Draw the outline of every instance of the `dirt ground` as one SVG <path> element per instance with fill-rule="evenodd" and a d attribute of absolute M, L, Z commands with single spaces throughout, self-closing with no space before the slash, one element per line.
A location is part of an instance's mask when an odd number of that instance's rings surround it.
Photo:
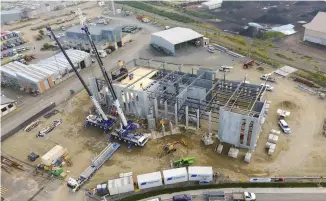
<path fill-rule="evenodd" d="M 201 134 L 190 132 L 183 134 L 170 135 L 154 140 L 150 140 L 143 149 L 134 148 L 130 151 L 124 143 L 106 164 L 104 164 L 85 187 L 90 187 L 109 179 L 116 178 L 122 172 L 132 172 L 136 175 L 170 168 L 170 160 L 186 157 L 196 157 L 195 165 L 206 165 L 214 167 L 214 171 L 221 172 L 226 176 L 236 180 L 243 180 L 251 177 L 276 176 L 313 176 L 326 175 L 326 149 L 324 145 L 326 138 L 321 135 L 322 121 L 326 116 L 326 102 L 295 88 L 295 83 L 287 79 L 278 78 L 277 84 L 272 84 L 275 88 L 275 92 L 267 92 L 266 97 L 272 102 L 268 119 L 260 136 L 257 147 L 250 164 L 244 164 L 243 159 L 244 151 L 242 151 L 238 159 L 232 159 L 225 155 L 219 155 L 213 151 L 216 145 L 204 146 L 201 141 Z M 108 135 L 104 135 L 101 131 L 93 128 L 87 129 L 83 128 L 84 117 L 88 114 L 91 102 L 85 92 L 81 92 L 65 103 L 58 106 L 60 113 L 48 119 L 41 118 L 44 122 L 29 133 L 21 131 L 2 143 L 2 151 L 29 163 L 27 156 L 31 151 L 43 155 L 56 144 L 68 148 L 73 163 L 73 167 L 64 167 L 69 176 L 76 177 L 87 167 L 91 159 L 106 146 Z M 276 111 L 279 107 L 291 112 L 288 122 L 292 130 L 290 135 L 281 134 L 274 157 L 268 156 L 264 147 L 270 130 L 277 129 Z M 248 72 L 248 82 L 260 84 L 259 76 L 261 73 L 254 69 L 244 70 L 238 65 L 227 75 L 227 79 L 241 80 Z M 44 138 L 36 138 L 36 132 L 54 120 L 59 118 L 63 119 L 63 123 Z M 182 139 L 186 140 L 188 147 L 177 145 L 177 151 L 169 155 L 162 155 L 162 148 L 165 143 Z M 60 191 L 60 197 L 67 195 L 64 181 L 56 192 Z M 34 164 L 40 163 L 38 159 Z M 266 73 L 272 71 L 267 69 Z"/>

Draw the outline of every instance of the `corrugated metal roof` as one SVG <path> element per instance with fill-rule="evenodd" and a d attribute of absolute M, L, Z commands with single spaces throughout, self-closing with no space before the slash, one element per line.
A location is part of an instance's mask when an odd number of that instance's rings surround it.
<path fill-rule="evenodd" d="M 4 96 L 1 96 L 1 105 L 10 104 L 8 103 L 18 102 L 15 100 L 13 100 Z"/>
<path fill-rule="evenodd" d="M 14 9 L 10 10 L 5 10 L 1 11 L 1 15 L 12 14 L 20 14 L 23 12 L 19 9 Z"/>
<path fill-rule="evenodd" d="M 113 27 L 109 25 L 96 24 L 98 25 L 94 26 L 90 26 L 89 28 L 89 31 L 91 35 L 101 35 L 102 31 L 112 31 L 118 27 Z M 66 33 L 67 32 L 76 33 L 85 34 L 85 32 L 80 29 L 82 28 L 78 25 L 74 26 L 70 27 L 72 28 L 67 29 Z"/>
<path fill-rule="evenodd" d="M 186 28 L 179 27 L 175 27 L 170 29 L 154 33 L 152 35 L 162 38 L 167 41 L 173 44 L 177 44 L 196 39 L 204 36 L 190 29 Z"/>
<path fill-rule="evenodd" d="M 319 12 L 313 19 L 311 22 L 304 25 L 303 26 L 307 29 L 324 33 L 326 33 L 326 12 Z"/>

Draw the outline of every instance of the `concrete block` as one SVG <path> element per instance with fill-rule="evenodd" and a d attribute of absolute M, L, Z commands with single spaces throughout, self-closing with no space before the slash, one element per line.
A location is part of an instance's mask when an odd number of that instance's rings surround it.
<path fill-rule="evenodd" d="M 278 140 L 279 136 L 271 134 L 269 134 L 268 138 L 268 142 L 276 144 Z"/>
<path fill-rule="evenodd" d="M 229 153 L 228 151 L 228 156 L 233 158 L 237 158 L 239 151 L 239 149 L 234 148 L 230 148 Z"/>
<path fill-rule="evenodd" d="M 275 151 L 275 149 L 269 148 L 268 153 L 268 155 L 273 155 Z"/>
<path fill-rule="evenodd" d="M 223 149 L 223 145 L 221 144 L 219 144 L 217 149 L 217 153 L 220 153 L 221 154 Z"/>
<path fill-rule="evenodd" d="M 252 155 L 252 153 L 248 152 L 247 152 L 244 159 L 244 162 L 249 163 Z"/>

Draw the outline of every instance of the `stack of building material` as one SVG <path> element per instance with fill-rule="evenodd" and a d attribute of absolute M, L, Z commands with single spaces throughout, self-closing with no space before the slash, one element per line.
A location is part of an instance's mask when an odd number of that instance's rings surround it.
<path fill-rule="evenodd" d="M 247 152 L 244 159 L 244 162 L 249 163 L 252 155 L 252 153 L 248 152 Z"/>
<path fill-rule="evenodd" d="M 239 149 L 234 148 L 230 148 L 229 153 L 228 151 L 228 156 L 233 158 L 237 158 L 239 151 Z"/>
<path fill-rule="evenodd" d="M 218 152 L 216 153 L 222 153 L 223 147 L 223 145 L 221 144 L 219 144 L 216 151 Z"/>
<path fill-rule="evenodd" d="M 271 133 L 275 135 L 280 135 L 281 132 L 277 130 L 273 129 L 272 128 Z"/>
<path fill-rule="evenodd" d="M 268 142 L 275 144 L 277 143 L 279 136 L 273 134 L 269 134 L 268 138 Z"/>
<path fill-rule="evenodd" d="M 272 155 L 274 152 L 276 148 L 276 144 L 269 142 L 266 143 L 266 147 L 268 150 L 268 155 Z"/>

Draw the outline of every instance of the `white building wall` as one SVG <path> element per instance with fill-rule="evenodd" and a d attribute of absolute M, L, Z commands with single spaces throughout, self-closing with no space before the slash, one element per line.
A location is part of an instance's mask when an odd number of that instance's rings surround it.
<path fill-rule="evenodd" d="M 174 56 L 175 54 L 175 45 L 157 36 L 153 35 L 152 34 L 151 43 L 151 44 L 155 44 L 168 50 L 172 52 Z"/>
<path fill-rule="evenodd" d="M 1 117 L 2 117 L 6 115 L 16 109 L 16 104 L 14 103 L 11 103 L 7 104 L 1 105 Z"/>
<path fill-rule="evenodd" d="M 306 41 L 308 41 L 319 44 L 326 46 L 326 33 L 317 32 L 312 30 L 306 29 L 305 32 L 303 40 Z"/>

